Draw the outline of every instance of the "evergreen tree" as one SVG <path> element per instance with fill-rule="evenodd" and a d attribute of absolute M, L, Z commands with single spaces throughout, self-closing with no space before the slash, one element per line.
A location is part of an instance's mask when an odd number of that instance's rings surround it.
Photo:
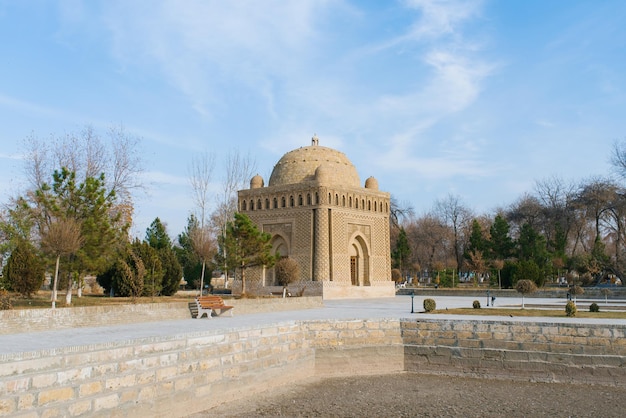
<path fill-rule="evenodd" d="M 474 219 L 471 225 L 471 231 L 469 239 L 469 243 L 465 250 L 464 256 L 466 260 L 471 260 L 471 254 L 475 255 L 481 253 L 481 258 L 485 251 L 487 242 L 483 234 L 482 228 L 478 220 Z"/>
<path fill-rule="evenodd" d="M 140 259 L 144 267 L 145 272 L 143 277 L 144 281 L 141 295 L 154 297 L 160 295 L 162 287 L 164 272 L 159 255 L 159 252 L 148 244 L 148 242 L 135 239 L 132 245 L 132 253 Z"/>
<path fill-rule="evenodd" d="M 489 259 L 496 259 L 505 260 L 512 256 L 512 252 L 514 248 L 514 244 L 513 241 L 509 235 L 510 229 L 508 222 L 499 214 L 494 218 L 494 222 L 490 228 L 490 238 L 488 242 L 489 252 Z"/>
<path fill-rule="evenodd" d="M 45 182 L 35 191 L 31 209 L 31 213 L 42 236 L 49 235 L 49 230 L 53 224 L 63 220 L 73 220 L 80 224 L 80 234 L 81 246 L 71 259 L 71 263 L 67 263 L 68 277 L 77 277 L 80 282 L 87 274 L 97 274 L 104 271 L 126 239 L 127 225 L 120 224 L 120 217 L 113 209 L 115 194 L 106 192 L 104 174 L 97 177 L 87 177 L 84 182 L 76 185 L 76 174 L 64 167 L 54 172 L 52 187 Z M 79 282 L 79 293 L 81 287 Z"/>
<path fill-rule="evenodd" d="M 545 267 L 548 259 L 548 255 L 545 238 L 540 234 L 531 226 L 527 222 L 521 227 L 520 235 L 517 242 L 518 252 L 518 260 L 532 260 L 541 268 Z"/>
<path fill-rule="evenodd" d="M 42 285 L 45 277 L 45 269 L 40 256 L 36 253 L 36 249 L 26 240 L 20 240 L 10 256 L 4 269 L 4 274 L 7 282 L 10 286 L 10 289 L 19 293 L 26 297 L 30 297 L 32 293 L 37 291 Z"/>
<path fill-rule="evenodd" d="M 172 244 L 164 224 L 157 217 L 146 231 L 146 240 L 149 246 L 154 249 L 157 253 L 161 267 L 162 275 L 160 282 L 159 289 L 160 294 L 167 296 L 171 296 L 177 292 L 183 273 L 182 268 L 177 258 L 177 255 L 172 248 Z M 146 285 L 150 288 L 149 279 Z M 147 267 L 146 259 L 144 263 Z M 151 294 L 149 290 L 148 294 Z"/>
<path fill-rule="evenodd" d="M 177 292 L 180 285 L 181 279 L 183 276 L 183 271 L 175 252 L 170 248 L 166 249 L 159 250 L 159 255 L 163 271 L 162 288 L 161 293 L 166 296 L 172 296 Z"/>
<path fill-rule="evenodd" d="M 193 288 L 199 287 L 200 279 L 202 272 L 202 260 L 194 250 L 191 235 L 193 235 L 193 231 L 199 228 L 199 223 L 196 217 L 192 213 L 188 219 L 187 225 L 182 233 L 177 238 L 179 246 L 175 247 L 176 254 L 179 262 L 183 270 L 183 276 L 188 284 Z"/>
<path fill-rule="evenodd" d="M 144 285 L 144 278 L 146 271 L 145 267 L 141 259 L 133 250 L 132 246 L 128 245 L 122 257 L 118 259 L 111 274 L 111 285 L 117 295 L 125 297 L 131 297 L 133 300 L 142 294 Z"/>
<path fill-rule="evenodd" d="M 226 234 L 219 241 L 220 249 L 219 256 L 227 255 L 222 261 L 230 269 L 240 269 L 242 284 L 242 294 L 246 295 L 246 280 L 245 273 L 247 268 L 258 266 L 272 267 L 276 261 L 276 257 L 271 254 L 272 247 L 270 242 L 271 238 L 270 234 L 260 231 L 254 223 L 245 214 L 235 213 L 234 221 L 227 223 Z"/>
<path fill-rule="evenodd" d="M 161 222 L 158 216 L 151 224 L 147 230 L 145 239 L 152 248 L 159 250 L 167 248 L 168 250 L 172 245 L 171 240 L 167 232 L 165 225 Z"/>
<path fill-rule="evenodd" d="M 517 267 L 513 277 L 515 284 L 521 280 L 527 280 L 531 281 L 538 287 L 542 287 L 545 281 L 545 272 L 536 264 L 534 260 L 522 260 L 517 263 Z"/>
<path fill-rule="evenodd" d="M 393 252 L 392 256 L 394 263 L 394 267 L 397 267 L 401 272 L 404 278 L 406 276 L 405 271 L 409 263 L 409 259 L 411 251 L 408 241 L 407 235 L 405 229 L 401 226 L 399 233 L 396 244 L 396 247 Z"/>

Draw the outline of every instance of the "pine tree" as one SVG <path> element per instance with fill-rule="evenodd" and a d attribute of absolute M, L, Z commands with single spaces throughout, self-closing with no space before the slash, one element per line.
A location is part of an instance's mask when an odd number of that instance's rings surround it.
<path fill-rule="evenodd" d="M 163 270 L 163 276 L 161 293 L 166 296 L 172 296 L 178 291 L 183 273 L 182 267 L 178 261 L 176 254 L 171 248 L 159 250 L 159 254 Z"/>
<path fill-rule="evenodd" d="M 272 247 L 270 242 L 271 238 L 270 234 L 260 231 L 254 223 L 245 214 L 235 213 L 235 219 L 227 224 L 226 233 L 219 241 L 220 247 L 219 255 L 228 254 L 224 260 L 229 269 L 240 269 L 242 284 L 242 294 L 246 295 L 246 278 L 245 273 L 248 268 L 258 266 L 272 267 L 276 261 L 276 257 L 271 254 Z"/>
<path fill-rule="evenodd" d="M 172 244 L 168 234 L 166 226 L 157 217 L 146 231 L 146 241 L 150 247 L 156 250 L 160 264 L 162 274 L 159 285 L 159 292 L 163 295 L 170 296 L 176 293 L 183 275 L 183 271 L 176 254 L 172 248 Z M 145 284 L 150 287 L 149 281 Z M 147 264 L 144 259 L 144 264 Z"/>
<path fill-rule="evenodd" d="M 183 270 L 183 276 L 190 287 L 195 288 L 199 285 L 202 272 L 202 260 L 194 251 L 191 237 L 194 233 L 193 231 L 199 227 L 199 223 L 196 217 L 192 213 L 188 219 L 187 225 L 182 233 L 178 235 L 177 241 L 179 245 L 174 248 L 178 260 Z"/>
<path fill-rule="evenodd" d="M 407 235 L 405 229 L 401 226 L 395 248 L 392 254 L 395 266 L 401 271 L 403 277 L 406 277 L 405 270 L 409 263 L 409 258 L 411 251 L 408 241 Z"/>
<path fill-rule="evenodd" d="M 132 245 L 132 253 L 136 255 L 142 262 L 145 269 L 142 293 L 143 296 L 149 296 L 154 297 L 160 295 L 162 287 L 164 272 L 158 250 L 152 247 L 145 241 L 139 241 L 137 238 Z"/>
<path fill-rule="evenodd" d="M 6 281 L 10 284 L 11 290 L 15 291 L 26 297 L 30 297 L 32 293 L 37 291 L 43 285 L 45 269 L 40 257 L 36 254 L 36 250 L 28 241 L 20 240 L 8 260 L 4 270 Z"/>
<path fill-rule="evenodd" d="M 512 256 L 512 251 L 514 247 L 514 243 L 509 235 L 510 229 L 508 222 L 499 214 L 497 214 L 490 229 L 490 237 L 488 246 L 490 251 L 489 258 L 492 259 L 506 260 Z"/>
<path fill-rule="evenodd" d="M 151 247 L 158 250 L 166 248 L 172 248 L 171 240 L 168 234 L 165 226 L 157 216 L 151 224 L 147 230 L 145 239 Z"/>

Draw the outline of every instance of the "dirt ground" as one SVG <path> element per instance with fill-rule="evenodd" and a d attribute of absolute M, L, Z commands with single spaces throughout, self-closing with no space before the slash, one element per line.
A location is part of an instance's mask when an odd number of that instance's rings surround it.
<path fill-rule="evenodd" d="M 400 374 L 321 379 L 298 383 L 292 386 L 222 405 L 195 415 L 194 418 L 215 417 L 508 417 L 621 417 L 626 415 L 626 396 L 623 390 L 614 387 L 547 383 L 536 383 L 402 373 Z"/>

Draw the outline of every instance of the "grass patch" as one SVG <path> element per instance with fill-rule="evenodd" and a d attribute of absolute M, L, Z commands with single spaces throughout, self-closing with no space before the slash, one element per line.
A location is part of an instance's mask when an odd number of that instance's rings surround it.
<path fill-rule="evenodd" d="M 431 313 L 440 314 L 467 315 L 482 316 L 501 316 L 524 317 L 561 317 L 566 318 L 565 309 L 518 309 L 496 308 L 483 309 L 465 308 L 455 308 L 451 309 L 436 310 Z M 626 319 L 626 312 L 605 311 L 593 312 L 586 311 L 581 309 L 582 305 L 579 305 L 579 309 L 576 314 L 575 318 L 594 318 L 617 319 Z"/>

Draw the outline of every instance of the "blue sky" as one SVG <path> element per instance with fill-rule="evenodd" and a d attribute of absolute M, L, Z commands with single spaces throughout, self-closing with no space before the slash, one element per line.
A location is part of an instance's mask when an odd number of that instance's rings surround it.
<path fill-rule="evenodd" d="M 122 124 L 127 131 L 142 138 L 148 192 L 138 197 L 134 233 L 142 238 L 149 223 L 158 215 L 173 236 L 181 232 L 193 207 L 188 173 L 193 156 L 209 150 L 222 160 L 231 151 L 254 155 L 259 173 L 267 180 L 276 161 L 288 150 L 309 144 L 315 132 L 323 145 L 341 150 L 355 163 L 362 181 L 373 174 L 382 189 L 414 207 L 418 214 L 430 210 L 436 200 L 453 193 L 479 214 L 510 204 L 526 192 L 532 192 L 535 181 L 558 175 L 569 182 L 610 173 L 609 157 L 613 143 L 626 137 L 626 1 L 524 0 L 491 1 L 419 0 L 389 1 L 323 0 L 160 1 L 0 0 L 0 203 L 24 186 L 21 141 L 32 133 L 41 138 L 79 131 L 87 125 L 102 132 L 112 125 Z M 217 192 L 221 166 L 217 164 L 213 176 Z"/>

